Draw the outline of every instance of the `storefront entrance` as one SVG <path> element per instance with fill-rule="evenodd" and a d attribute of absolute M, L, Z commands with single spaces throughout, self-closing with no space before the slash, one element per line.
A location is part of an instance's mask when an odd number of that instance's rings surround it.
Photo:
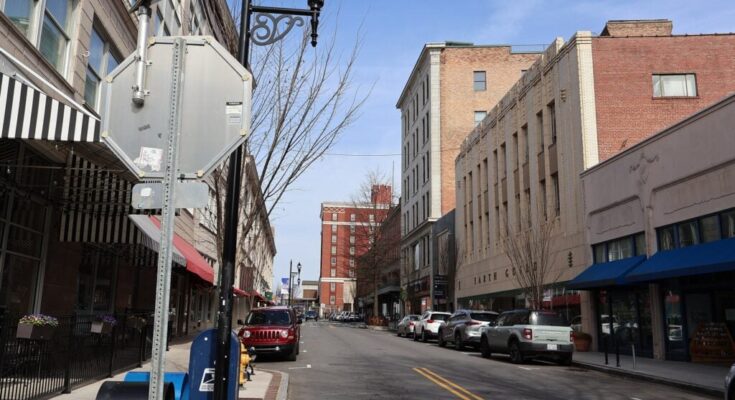
<path fill-rule="evenodd" d="M 599 339 L 599 351 L 605 351 L 606 345 L 608 351 L 612 353 L 619 349 L 620 354 L 632 354 L 635 349 L 636 356 L 653 357 L 653 337 L 652 333 L 650 297 L 648 288 L 644 286 L 639 287 L 635 286 L 622 289 L 608 290 L 598 290 L 597 295 L 598 300 L 597 307 L 598 335 Z"/>
<path fill-rule="evenodd" d="M 728 272 L 668 280 L 662 283 L 662 291 L 665 319 L 666 358 L 672 360 L 702 362 L 727 362 L 734 361 L 732 338 L 735 333 L 735 272 Z"/>

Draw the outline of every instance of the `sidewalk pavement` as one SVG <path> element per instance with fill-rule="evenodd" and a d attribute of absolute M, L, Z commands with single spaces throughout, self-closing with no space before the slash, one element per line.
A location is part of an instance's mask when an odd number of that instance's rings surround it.
<path fill-rule="evenodd" d="M 636 357 L 636 364 L 634 369 L 632 356 L 620 355 L 620 367 L 616 367 L 616 358 L 614 353 L 607 354 L 609 365 L 605 365 L 604 353 L 594 352 L 574 352 L 574 364 L 581 367 L 659 383 L 705 393 L 720 397 L 724 396 L 724 379 L 729 370 L 728 366 L 661 360 L 648 358 Z"/>
<path fill-rule="evenodd" d="M 251 376 L 252 381 L 245 383 L 239 390 L 238 400 L 253 400 L 257 399 L 276 400 L 286 400 L 288 390 L 288 374 L 278 372 L 259 369 L 256 361 L 255 366 L 255 375 Z M 190 348 L 193 337 L 188 340 L 170 345 L 170 349 L 166 354 L 166 372 L 184 372 L 188 370 Z M 95 398 L 99 389 L 105 381 L 123 381 L 127 371 L 116 375 L 112 378 L 98 381 L 74 390 L 69 394 L 59 395 L 53 398 L 60 400 L 89 400 Z M 150 361 L 143 364 L 142 368 L 133 369 L 132 371 L 150 372 Z"/>

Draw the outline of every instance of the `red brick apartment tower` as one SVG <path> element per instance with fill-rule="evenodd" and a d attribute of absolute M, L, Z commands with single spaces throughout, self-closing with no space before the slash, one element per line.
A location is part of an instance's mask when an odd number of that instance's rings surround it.
<path fill-rule="evenodd" d="M 370 202 L 361 203 L 347 202 L 322 202 L 320 214 L 321 224 L 321 252 L 319 290 L 320 313 L 323 317 L 327 317 L 334 312 L 355 310 L 354 299 L 356 295 L 356 261 L 366 250 L 366 227 L 376 226 L 378 221 L 383 221 L 391 205 L 392 189 L 389 185 L 374 185 L 371 192 Z"/>

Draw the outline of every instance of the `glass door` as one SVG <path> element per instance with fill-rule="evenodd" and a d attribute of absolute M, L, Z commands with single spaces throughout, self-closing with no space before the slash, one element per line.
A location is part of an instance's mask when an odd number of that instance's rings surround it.
<path fill-rule="evenodd" d="M 672 288 L 664 291 L 664 301 L 666 349 L 666 353 L 667 359 L 684 361 L 688 360 L 687 340 L 684 328 L 683 308 L 681 291 L 677 289 Z"/>

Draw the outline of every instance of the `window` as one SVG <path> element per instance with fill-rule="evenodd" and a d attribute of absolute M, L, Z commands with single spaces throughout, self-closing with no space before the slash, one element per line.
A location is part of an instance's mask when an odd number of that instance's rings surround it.
<path fill-rule="evenodd" d="M 330 304 L 332 305 L 336 304 L 335 297 L 336 296 L 332 295 L 330 297 Z"/>
<path fill-rule="evenodd" d="M 330 276 L 332 277 L 336 277 L 336 270 L 335 268 L 331 268 L 330 272 Z"/>
<path fill-rule="evenodd" d="M 331 257 L 330 262 L 330 263 L 332 266 L 336 265 L 336 257 Z"/>
<path fill-rule="evenodd" d="M 356 216 L 355 214 L 351 214 L 350 217 L 350 221 L 354 222 L 356 220 Z"/>
<path fill-rule="evenodd" d="M 349 240 L 350 244 L 353 244 L 354 246 L 355 242 L 355 236 L 350 236 Z"/>
<path fill-rule="evenodd" d="M 486 117 L 487 113 L 486 111 L 474 111 L 474 118 L 475 126 L 479 125 L 484 119 Z"/>
<path fill-rule="evenodd" d="M 30 0 L 6 0 L 3 12 L 12 22 L 26 37 L 30 37 L 31 19 L 32 6 Z"/>
<path fill-rule="evenodd" d="M 374 214 L 370 214 L 369 217 L 369 221 L 371 222 L 375 222 L 375 216 Z"/>
<path fill-rule="evenodd" d="M 717 214 L 711 216 L 705 217 L 700 219 L 699 222 L 701 233 L 701 242 L 704 243 L 720 240 L 720 228 Z"/>
<path fill-rule="evenodd" d="M 337 213 L 332 213 L 332 221 L 337 221 Z"/>
<path fill-rule="evenodd" d="M 537 129 L 538 140 L 539 146 L 538 145 L 539 151 L 543 151 L 544 147 L 543 118 L 543 114 L 544 113 L 540 112 L 536 115 L 537 125 L 536 129 Z"/>
<path fill-rule="evenodd" d="M 552 144 L 555 144 L 557 139 L 557 128 L 556 123 L 555 106 L 554 102 L 551 102 L 548 107 L 549 111 L 551 128 L 551 140 Z"/>
<path fill-rule="evenodd" d="M 635 235 L 634 239 L 635 241 L 634 246 L 635 244 L 635 254 L 636 256 L 645 255 L 647 254 L 647 249 L 645 236 L 644 232 L 639 234 Z"/>
<path fill-rule="evenodd" d="M 724 212 L 721 216 L 722 234 L 722 239 L 735 237 L 735 211 Z"/>
<path fill-rule="evenodd" d="M 473 74 L 473 87 L 474 91 L 485 91 L 486 89 L 486 72 L 484 71 L 474 71 Z"/>
<path fill-rule="evenodd" d="M 673 226 L 663 228 L 659 229 L 658 234 L 658 239 L 659 251 L 662 251 L 674 249 L 676 247 L 675 243 L 674 228 Z"/>
<path fill-rule="evenodd" d="M 528 127 L 529 126 L 525 125 L 521 128 L 523 144 L 523 150 L 522 159 L 523 163 L 527 163 L 529 160 L 529 144 Z"/>
<path fill-rule="evenodd" d="M 355 253 L 355 247 L 353 246 L 351 246 L 349 250 L 349 254 L 352 255 L 356 254 Z"/>
<path fill-rule="evenodd" d="M 331 253 L 332 255 L 336 255 L 337 249 L 337 247 L 335 246 L 331 246 Z"/>
<path fill-rule="evenodd" d="M 93 28 L 90 40 L 88 61 L 87 66 L 84 97 L 87 104 L 98 110 L 99 108 L 99 92 L 101 79 L 112 71 L 119 64 L 119 60 L 112 52 L 109 42 L 105 41 L 99 33 L 96 28 Z"/>
<path fill-rule="evenodd" d="M 354 258 L 350 258 L 349 261 L 349 265 L 350 267 L 354 267 L 355 265 L 355 260 Z"/>
<path fill-rule="evenodd" d="M 603 242 L 602 244 L 598 244 L 593 246 L 593 251 L 594 263 L 600 263 L 607 262 L 606 247 L 606 246 Z"/>
<path fill-rule="evenodd" d="M 69 29 L 71 25 L 72 4 L 72 0 L 47 0 L 45 4 L 41 33 L 39 44 L 39 49 L 43 56 L 63 75 L 65 70 L 70 37 Z"/>
<path fill-rule="evenodd" d="M 551 176 L 552 182 L 552 184 L 554 192 L 554 205 L 555 215 L 558 216 L 560 215 L 560 191 L 559 187 L 558 174 L 554 174 Z"/>
<path fill-rule="evenodd" d="M 330 282 L 330 291 L 333 292 L 336 290 L 336 283 L 332 282 L 331 284 Z"/>
<path fill-rule="evenodd" d="M 614 261 L 632 257 L 633 255 L 633 241 L 628 238 L 623 239 L 615 240 L 608 243 L 608 261 Z"/>
<path fill-rule="evenodd" d="M 663 75 L 655 74 L 652 76 L 653 84 L 653 97 L 697 97 L 696 81 L 695 74 L 669 74 Z"/>
<path fill-rule="evenodd" d="M 350 233 L 355 233 L 356 229 L 355 225 L 350 225 Z"/>
<path fill-rule="evenodd" d="M 610 262 L 646 254 L 645 237 L 645 233 L 640 233 L 627 236 L 602 243 L 593 245 L 593 255 L 595 263 L 601 263 Z"/>
<path fill-rule="evenodd" d="M 337 225 L 331 225 L 331 231 L 332 233 L 336 233 L 337 231 L 337 227 L 338 229 Z"/>
<path fill-rule="evenodd" d="M 331 238 L 331 243 L 336 243 L 337 241 L 337 235 L 332 235 Z"/>
<path fill-rule="evenodd" d="M 697 232 L 697 226 L 696 221 L 691 221 L 685 223 L 679 224 L 678 229 L 678 243 L 679 247 L 687 247 L 693 245 L 699 244 Z"/>

